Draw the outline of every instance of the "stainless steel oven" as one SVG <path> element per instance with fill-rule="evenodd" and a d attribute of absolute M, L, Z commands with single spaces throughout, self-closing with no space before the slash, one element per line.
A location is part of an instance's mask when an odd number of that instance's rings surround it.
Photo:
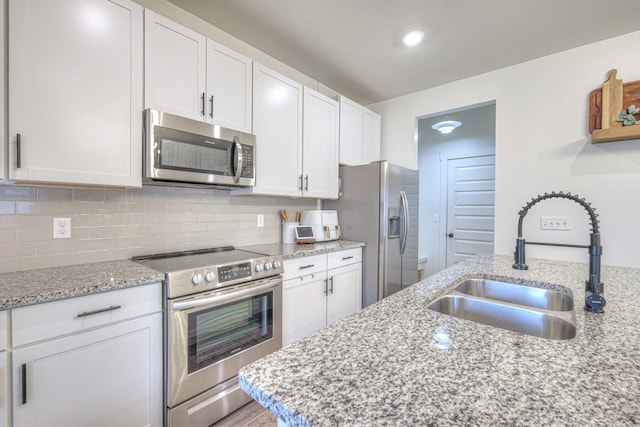
<path fill-rule="evenodd" d="M 183 185 L 187 184 L 232 186 L 255 186 L 255 136 L 245 133 L 147 108 L 144 114 L 144 183 L 160 185 Z"/>
<path fill-rule="evenodd" d="M 195 251 L 133 258 L 149 267 L 165 272 L 166 282 L 165 339 L 165 398 L 167 410 L 165 420 L 166 426 L 209 426 L 252 399 L 239 388 L 237 377 L 238 371 L 247 364 L 282 347 L 282 258 L 227 248 L 218 248 L 214 250 Z"/>

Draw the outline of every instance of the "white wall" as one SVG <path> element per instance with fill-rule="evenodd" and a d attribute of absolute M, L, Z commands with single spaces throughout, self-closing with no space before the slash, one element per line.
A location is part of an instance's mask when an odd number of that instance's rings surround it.
<path fill-rule="evenodd" d="M 495 104 L 466 110 L 424 118 L 418 120 L 418 165 L 420 180 L 419 221 L 419 259 L 428 259 L 425 271 L 426 276 L 432 274 L 446 267 L 446 233 L 447 217 L 446 204 L 441 203 L 442 196 L 446 200 L 447 194 L 443 192 L 447 182 L 446 175 L 448 159 L 489 155 L 495 154 Z M 430 127 L 441 120 L 459 120 L 463 125 L 449 134 L 441 134 Z M 434 214 L 439 215 L 439 221 L 434 221 Z"/>
<path fill-rule="evenodd" d="M 540 193 L 561 190 L 579 194 L 592 204 L 600 215 L 604 264 L 640 267 L 640 233 L 638 185 L 640 181 L 640 140 L 591 144 L 588 129 L 588 98 L 590 91 L 601 86 L 609 69 L 617 68 L 619 77 L 626 82 L 640 80 L 640 57 L 634 46 L 640 46 L 640 31 L 625 35 L 397 98 L 370 105 L 371 109 L 382 115 L 382 156 L 392 162 L 417 168 L 415 136 L 416 118 L 462 107 L 492 101 L 496 101 L 496 238 L 495 253 L 512 255 L 517 231 L 517 213 L 528 200 Z M 588 245 L 588 229 L 586 212 L 567 200 L 543 202 L 532 209 L 526 219 L 524 236 L 529 240 L 552 240 Z M 582 249 L 547 248 L 528 246 L 527 256 L 587 261 L 587 251 Z M 574 232 L 542 232 L 536 230 L 540 215 L 564 215 L 573 217 Z"/>

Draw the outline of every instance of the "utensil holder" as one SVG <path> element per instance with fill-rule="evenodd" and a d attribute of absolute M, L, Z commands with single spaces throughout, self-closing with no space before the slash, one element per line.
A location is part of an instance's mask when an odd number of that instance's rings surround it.
<path fill-rule="evenodd" d="M 282 222 L 282 243 L 291 244 L 295 244 L 295 227 L 299 225 L 299 222 Z"/>

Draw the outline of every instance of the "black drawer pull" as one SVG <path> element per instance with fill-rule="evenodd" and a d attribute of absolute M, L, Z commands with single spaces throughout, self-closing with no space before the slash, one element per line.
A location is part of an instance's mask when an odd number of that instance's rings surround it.
<path fill-rule="evenodd" d="M 299 267 L 300 270 L 310 268 L 316 266 L 313 264 L 309 265 Z"/>
<path fill-rule="evenodd" d="M 116 306 L 111 306 L 106 308 L 85 312 L 84 312 L 77 314 L 77 318 L 84 317 L 109 311 L 117 310 L 118 309 L 122 308 L 121 304 Z"/>
<path fill-rule="evenodd" d="M 21 402 L 24 406 L 27 402 L 27 365 L 28 364 L 24 363 L 21 365 L 22 377 L 21 379 L 22 383 L 21 398 Z"/>
<path fill-rule="evenodd" d="M 354 258 L 353 256 L 349 256 L 347 257 L 343 257 L 342 260 L 345 261 L 343 260 L 348 260 Z"/>

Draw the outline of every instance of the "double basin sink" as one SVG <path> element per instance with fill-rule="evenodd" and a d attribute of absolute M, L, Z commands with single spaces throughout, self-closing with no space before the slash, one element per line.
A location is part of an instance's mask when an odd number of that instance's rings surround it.
<path fill-rule="evenodd" d="M 428 304 L 429 309 L 445 314 L 495 327 L 552 340 L 565 340 L 574 338 L 576 334 L 576 318 L 572 296 L 559 291 L 484 279 L 467 279 L 455 286 L 451 291 Z"/>

